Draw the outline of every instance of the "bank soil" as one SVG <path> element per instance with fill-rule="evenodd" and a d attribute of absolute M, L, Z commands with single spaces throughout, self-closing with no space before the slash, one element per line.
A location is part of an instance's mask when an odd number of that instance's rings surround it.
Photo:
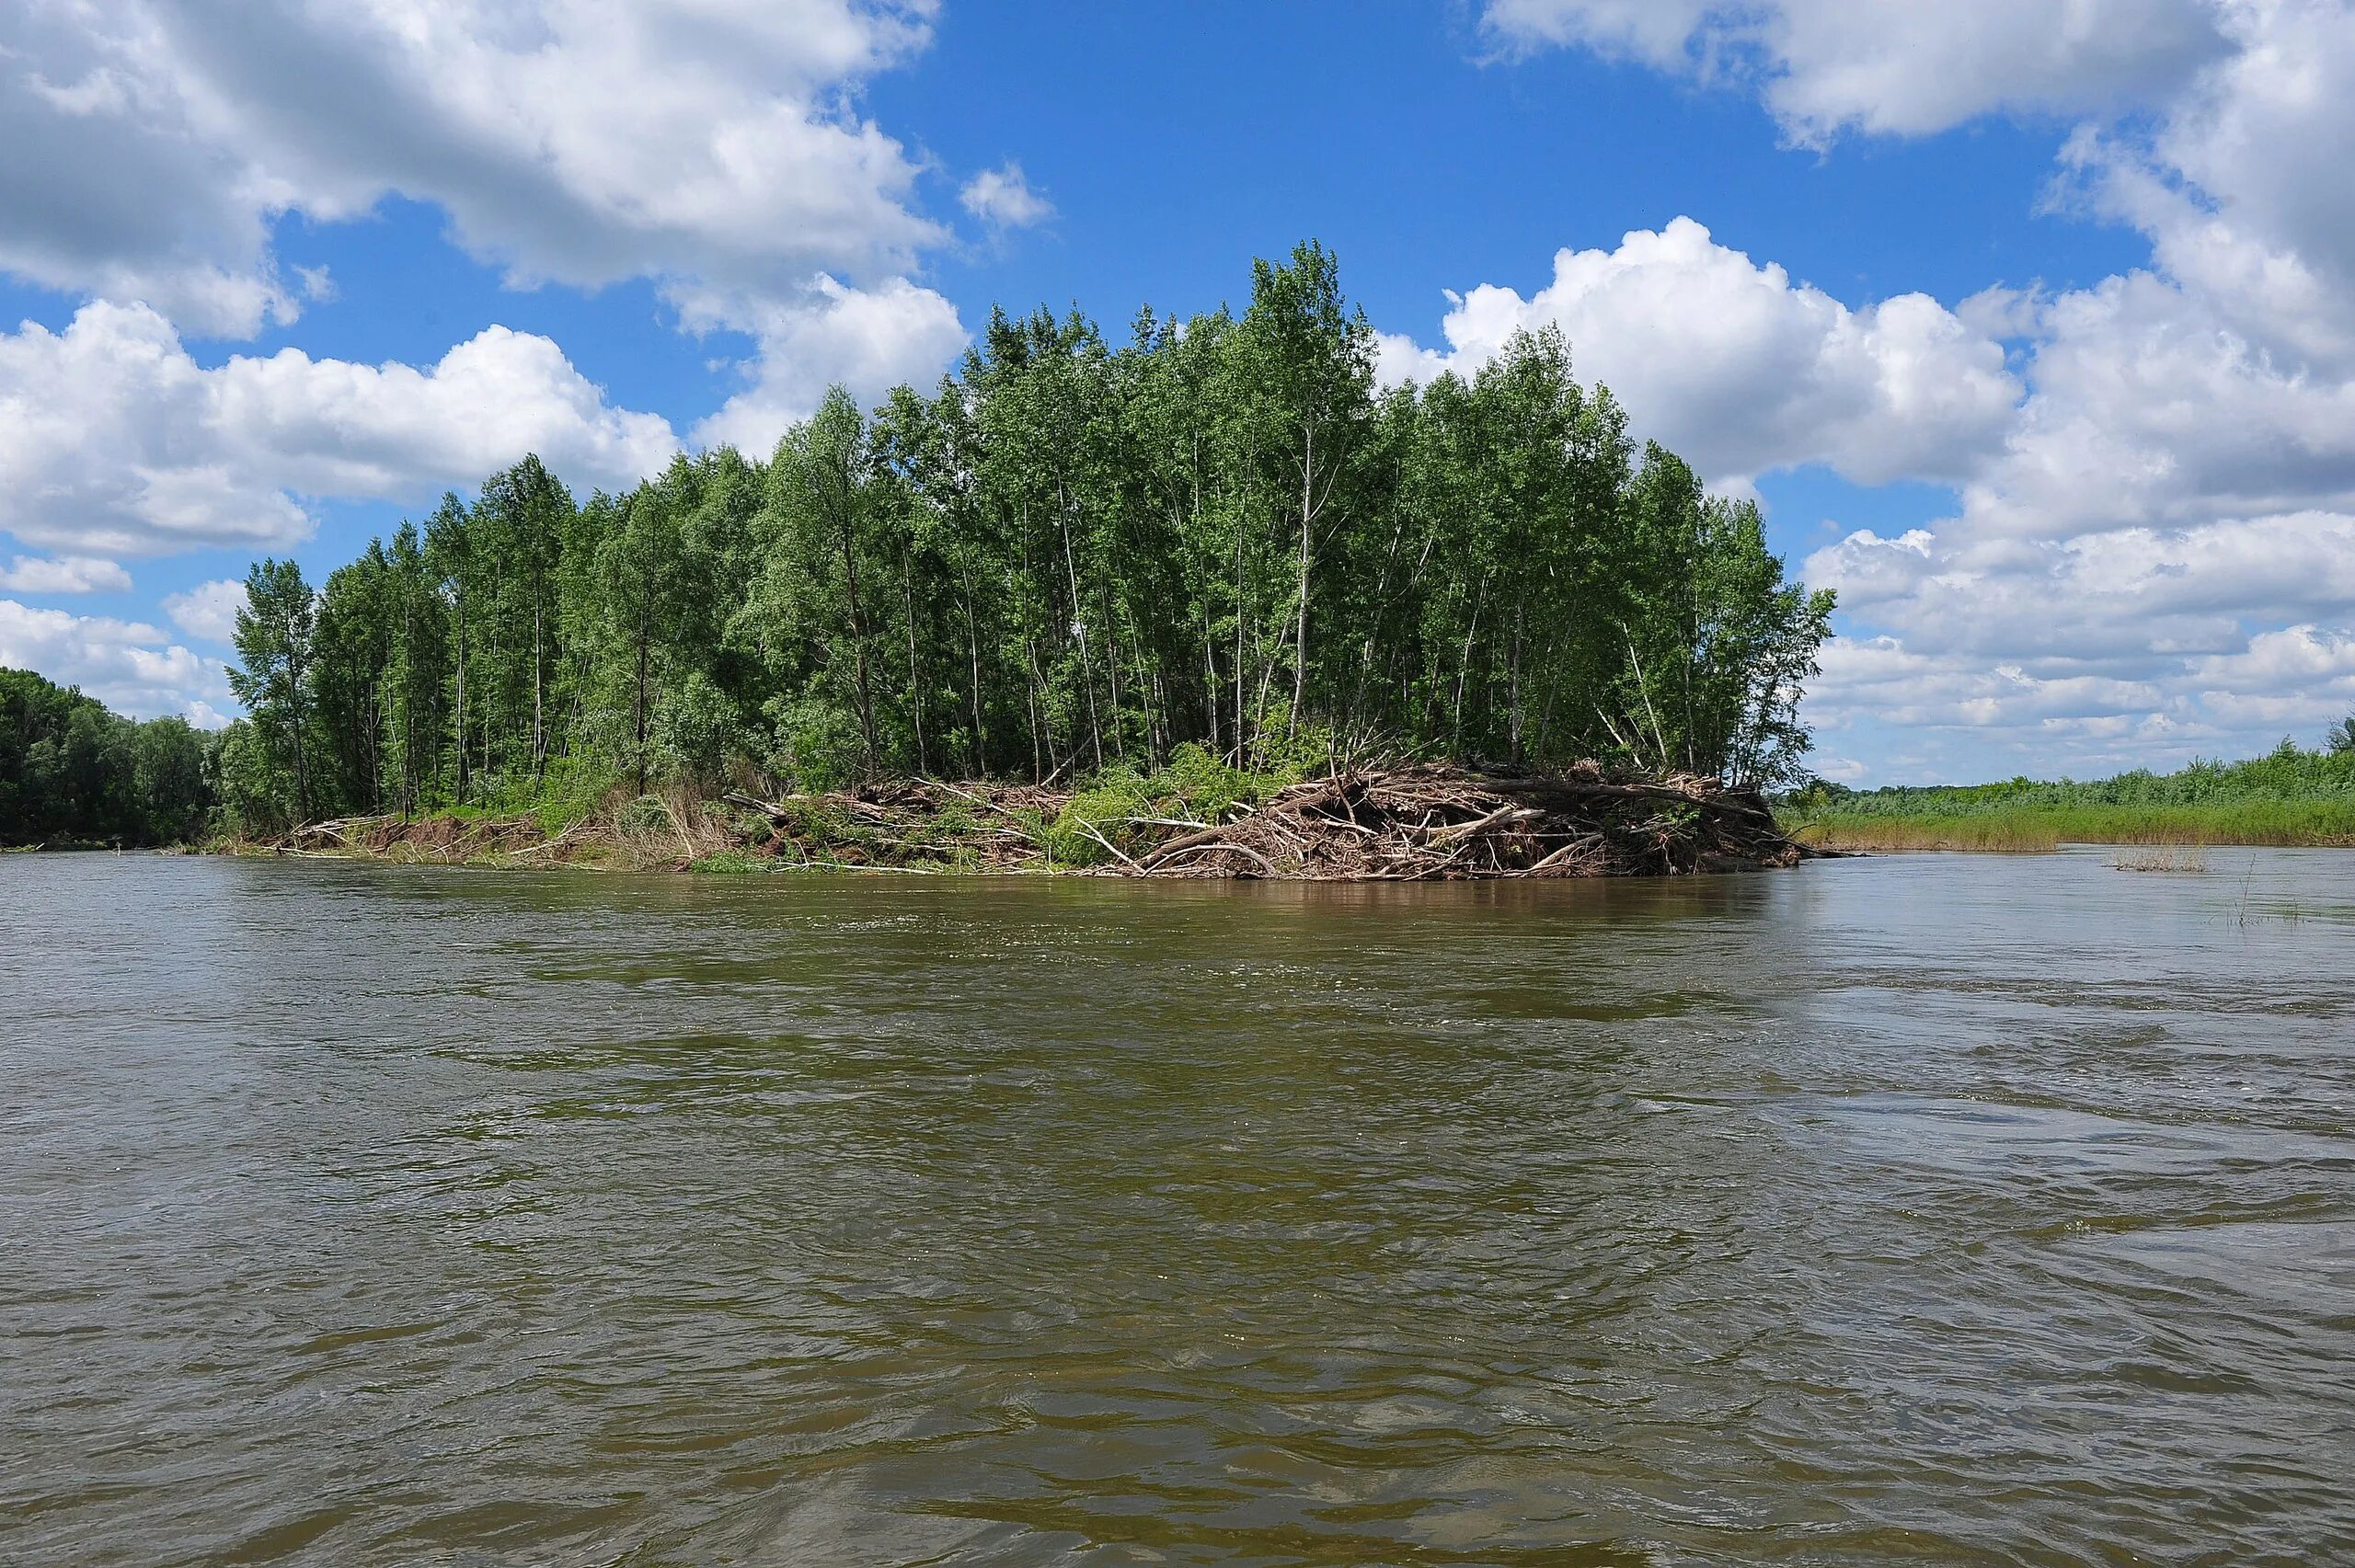
<path fill-rule="evenodd" d="M 1589 764 L 1549 774 L 1469 772 L 1438 765 L 1350 773 L 1309 780 L 1198 815 L 1167 803 L 1107 807 L 1103 795 L 1032 786 L 905 780 L 775 800 L 732 791 L 716 800 L 650 795 L 581 818 L 552 835 L 536 818 L 367 817 L 310 825 L 272 847 L 282 853 L 350 855 L 436 863 L 602 864 L 626 868 L 1065 871 L 1140 876 L 1317 880 L 1449 880 L 1671 875 L 1784 867 L 1821 853 L 1785 837 L 1757 795 L 1696 776 L 1627 777 Z"/>

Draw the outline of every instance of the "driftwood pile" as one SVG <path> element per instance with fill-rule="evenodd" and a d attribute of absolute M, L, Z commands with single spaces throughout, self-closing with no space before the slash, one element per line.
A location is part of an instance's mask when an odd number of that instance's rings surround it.
<path fill-rule="evenodd" d="M 1621 782 L 1590 768 L 1550 776 L 1476 774 L 1435 767 L 1340 776 L 1291 786 L 1238 820 L 1167 838 L 1123 868 L 1143 876 L 1251 876 L 1315 879 L 1433 880 L 1661 875 L 1795 864 L 1807 852 L 1780 834 L 1763 802 L 1697 776 Z"/>
<path fill-rule="evenodd" d="M 1067 826 L 1098 849 L 1091 870 L 1124 876 L 1354 880 L 1437 880 L 1667 875 L 1787 866 L 1814 853 L 1783 836 L 1760 797 L 1702 777 L 1615 778 L 1587 763 L 1553 775 L 1475 773 L 1435 765 L 1338 774 L 1290 785 L 1256 806 L 1240 803 L 1217 822 L 1168 815 L 1105 818 Z M 963 864 L 982 870 L 1045 869 L 1055 864 L 1044 825 L 1064 821 L 1071 795 L 1034 786 L 994 788 L 907 781 L 808 801 L 775 803 L 733 794 L 730 803 L 767 817 L 773 832 L 760 853 L 818 864 L 886 864 L 938 851 L 942 813 L 953 811 L 974 824 L 959 831 Z M 857 828 L 849 835 L 810 835 L 814 807 Z"/>
<path fill-rule="evenodd" d="M 661 842 L 651 854 L 626 854 L 612 823 L 594 815 L 582 816 L 552 836 L 534 814 L 462 818 L 445 814 L 419 815 L 375 814 L 325 820 L 297 827 L 277 841 L 247 846 L 287 856 L 338 859 L 376 859 L 406 864 L 528 865 L 586 863 L 631 866 L 684 864 L 732 844 L 733 839 L 714 825 L 701 824 L 703 830 L 691 839 L 683 831 L 676 843 Z"/>
<path fill-rule="evenodd" d="M 1591 763 L 1551 774 L 1481 773 L 1434 765 L 1347 773 L 1306 781 L 1203 815 L 1174 799 L 1126 815 L 1102 815 L 1101 797 L 1034 785 L 960 784 L 913 779 L 772 801 L 733 790 L 716 800 L 675 793 L 616 802 L 551 834 L 535 818 L 360 817 L 306 825 L 271 847 L 281 853 L 479 864 L 592 864 L 637 869 L 729 866 L 915 872 L 1072 870 L 1139 876 L 1417 881 L 1671 875 L 1784 866 L 1818 853 L 1784 837 L 1759 796 L 1701 776 L 1617 777 Z"/>

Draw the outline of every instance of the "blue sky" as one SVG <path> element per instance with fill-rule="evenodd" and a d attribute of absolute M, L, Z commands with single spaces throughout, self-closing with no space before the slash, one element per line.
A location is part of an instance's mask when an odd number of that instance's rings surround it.
<path fill-rule="evenodd" d="M 580 0 L 253 6 L 223 19 L 139 0 L 102 0 L 0 19 L 0 322 L 23 324 L 0 339 L 0 661 L 30 663 L 132 711 L 223 715 L 224 584 L 266 550 L 325 570 L 439 494 L 535 445 L 580 488 L 624 484 L 683 442 L 766 443 L 833 378 L 867 393 L 936 374 L 993 303 L 1076 305 L 1116 328 L 1142 303 L 1191 312 L 1238 294 L 1251 258 L 1321 238 L 1384 338 L 1386 375 L 1472 367 L 1512 325 L 1561 324 L 1580 366 L 1724 486 L 1756 490 L 1792 568 L 1843 591 L 1842 634 L 1811 706 L 1827 773 L 1867 783 L 2100 770 L 2258 748 L 2355 710 L 2355 208 L 2326 154 L 2354 142 L 2355 21 L 2340 0 L 2000 0 L 1950 16 L 1855 0 L 1492 0 L 1488 4 L 864 6 L 843 0 L 643 6 L 626 22 Z"/>

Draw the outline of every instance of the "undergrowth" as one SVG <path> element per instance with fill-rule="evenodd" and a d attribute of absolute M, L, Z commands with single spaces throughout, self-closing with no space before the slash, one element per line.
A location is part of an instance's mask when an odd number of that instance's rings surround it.
<path fill-rule="evenodd" d="M 1309 771 L 1304 762 L 1290 762 L 1276 772 L 1248 772 L 1229 766 L 1199 745 L 1189 743 L 1176 748 L 1167 764 L 1147 775 L 1128 767 L 1114 767 L 1098 773 L 1086 787 L 1072 796 L 1053 823 L 1033 820 L 1039 841 L 1058 865 L 1082 867 L 1103 864 L 1134 853 L 1147 836 L 1156 836 L 1172 821 L 1212 824 L 1226 819 L 1241 806 L 1255 807 Z"/>

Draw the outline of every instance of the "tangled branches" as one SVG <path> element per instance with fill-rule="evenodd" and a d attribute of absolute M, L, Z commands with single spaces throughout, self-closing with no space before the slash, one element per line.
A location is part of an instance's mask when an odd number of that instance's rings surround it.
<path fill-rule="evenodd" d="M 1704 778 L 1612 780 L 1591 767 L 1552 775 L 1509 776 L 1430 767 L 1347 775 L 1296 784 L 1235 820 L 1166 839 L 1135 859 L 1135 875 L 1275 876 L 1304 879 L 1430 880 L 1661 875 L 1788 865 L 1808 853 L 1781 835 L 1761 801 Z"/>
<path fill-rule="evenodd" d="M 1346 773 L 1278 787 L 1231 772 L 1188 790 L 1159 794 L 1138 780 L 1079 791 L 907 779 L 774 801 L 731 790 L 715 800 L 668 795 L 623 799 L 561 823 L 511 818 L 350 818 L 311 825 L 272 846 L 278 853 L 479 864 L 594 864 L 613 867 L 939 872 L 1082 871 L 1136 876 L 1415 881 L 1673 875 L 1788 865 L 1815 853 L 1781 835 L 1762 800 L 1704 777 L 1612 775 L 1590 762 L 1553 774 L 1480 773 L 1437 765 Z"/>
<path fill-rule="evenodd" d="M 1435 880 L 1665 875 L 1789 865 L 1810 853 L 1783 836 L 1758 797 L 1700 777 L 1614 778 L 1588 763 L 1553 775 L 1483 773 L 1434 765 L 1340 774 L 1291 784 L 1257 802 L 1234 801 L 1203 820 L 1174 814 L 1088 816 L 1073 809 L 1081 797 L 1028 785 L 1005 789 L 909 781 L 805 801 L 769 804 L 737 795 L 735 804 L 763 811 L 773 828 L 764 853 L 804 864 L 905 865 L 910 851 L 959 849 L 959 863 L 972 870 L 1091 869 L 1120 876 L 1354 880 Z"/>

